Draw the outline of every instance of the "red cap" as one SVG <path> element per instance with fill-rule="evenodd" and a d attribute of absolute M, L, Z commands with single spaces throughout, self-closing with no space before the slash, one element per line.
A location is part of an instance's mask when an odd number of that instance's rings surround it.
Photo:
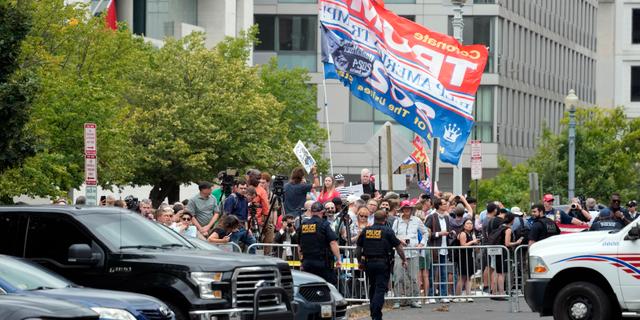
<path fill-rule="evenodd" d="M 401 209 L 407 207 L 411 207 L 415 206 L 410 202 L 412 201 L 407 200 L 403 200 L 400 205 Z"/>
<path fill-rule="evenodd" d="M 543 197 L 543 201 L 546 202 L 553 202 L 554 200 L 554 196 L 551 194 L 545 194 Z"/>

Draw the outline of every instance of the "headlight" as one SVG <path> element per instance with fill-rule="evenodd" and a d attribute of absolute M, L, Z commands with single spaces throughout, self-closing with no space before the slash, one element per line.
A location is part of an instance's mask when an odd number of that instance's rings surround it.
<path fill-rule="evenodd" d="M 345 299 L 344 298 L 335 286 L 329 283 L 327 283 L 330 289 L 331 294 L 335 302 L 338 304 L 343 301 L 346 303 Z"/>
<path fill-rule="evenodd" d="M 191 272 L 191 279 L 197 284 L 199 288 L 200 298 L 205 299 L 222 299 L 222 290 L 213 290 L 211 284 L 221 282 L 223 276 L 223 272 Z"/>
<path fill-rule="evenodd" d="M 137 320 L 132 314 L 125 310 L 121 309 L 108 308 L 98 307 L 91 307 L 92 310 L 99 314 L 99 319 L 102 320 Z"/>
<path fill-rule="evenodd" d="M 549 269 L 541 257 L 535 256 L 530 256 L 529 259 L 530 274 L 534 275 L 537 274 L 543 274 L 548 273 Z"/>

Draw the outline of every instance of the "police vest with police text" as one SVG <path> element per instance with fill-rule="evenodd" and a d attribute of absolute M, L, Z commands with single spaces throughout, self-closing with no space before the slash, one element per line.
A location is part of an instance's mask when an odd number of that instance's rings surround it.
<path fill-rule="evenodd" d="M 324 260 L 326 253 L 326 236 L 321 228 L 323 221 L 316 217 L 303 222 L 300 227 L 299 236 L 299 244 L 301 248 L 304 260 Z"/>
<path fill-rule="evenodd" d="M 369 259 L 374 258 L 385 258 L 389 256 L 391 252 L 391 245 L 385 236 L 385 232 L 388 227 L 381 225 L 373 225 L 363 229 L 360 236 L 364 238 L 363 244 L 364 256 Z"/>
<path fill-rule="evenodd" d="M 551 236 L 558 235 L 560 234 L 560 230 L 556 223 L 552 220 L 546 217 L 543 217 L 536 220 L 536 222 L 542 223 L 544 227 L 545 233 L 545 235 L 539 240 L 545 239 Z"/>

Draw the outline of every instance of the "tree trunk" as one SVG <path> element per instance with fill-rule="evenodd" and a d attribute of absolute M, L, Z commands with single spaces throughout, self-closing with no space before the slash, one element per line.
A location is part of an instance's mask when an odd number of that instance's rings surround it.
<path fill-rule="evenodd" d="M 179 196 L 180 186 L 178 182 L 172 181 L 163 181 L 154 186 L 150 192 L 149 197 L 152 202 L 152 207 L 157 208 L 167 197 L 169 205 L 179 201 L 180 194 Z"/>

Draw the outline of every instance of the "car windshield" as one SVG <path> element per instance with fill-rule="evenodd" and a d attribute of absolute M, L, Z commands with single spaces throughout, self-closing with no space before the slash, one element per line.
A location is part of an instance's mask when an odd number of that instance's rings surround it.
<path fill-rule="evenodd" d="M 66 281 L 62 278 L 56 275 L 48 273 L 42 269 L 31 264 L 11 258 L 0 258 L 0 278 L 7 283 L 16 288 L 22 290 L 58 289 L 61 288 L 69 287 L 70 283 Z"/>
<path fill-rule="evenodd" d="M 118 213 L 116 214 L 99 214 L 81 215 L 77 218 L 82 221 L 96 236 L 114 251 L 129 249 L 140 249 L 145 248 L 150 249 L 185 248 L 194 248 L 194 246 L 183 238 L 157 224 L 134 213 Z"/>

